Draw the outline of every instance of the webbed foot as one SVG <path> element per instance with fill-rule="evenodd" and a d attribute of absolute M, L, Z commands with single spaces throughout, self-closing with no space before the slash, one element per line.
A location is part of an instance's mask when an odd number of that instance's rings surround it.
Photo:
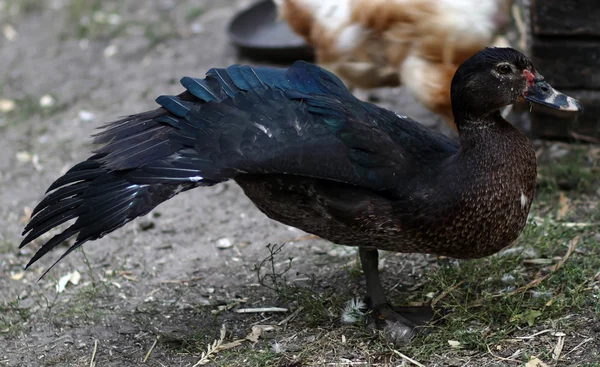
<path fill-rule="evenodd" d="M 359 247 L 359 253 L 366 280 L 368 298 L 367 303 L 368 307 L 371 311 L 370 315 L 367 319 L 367 324 L 372 326 L 376 329 L 381 330 L 387 341 L 397 345 L 405 344 L 413 338 L 421 329 L 420 327 L 426 324 L 433 318 L 434 314 L 433 310 L 429 307 L 394 307 L 389 304 L 386 298 L 379 278 L 378 261 L 378 251 L 374 249 Z"/>
<path fill-rule="evenodd" d="M 370 307 L 371 311 L 370 317 L 366 318 L 368 326 L 381 331 L 386 341 L 395 345 L 402 345 L 407 343 L 420 332 L 422 331 L 424 326 L 434 317 L 434 311 L 429 307 L 394 307 L 386 303 L 374 307 Z"/>

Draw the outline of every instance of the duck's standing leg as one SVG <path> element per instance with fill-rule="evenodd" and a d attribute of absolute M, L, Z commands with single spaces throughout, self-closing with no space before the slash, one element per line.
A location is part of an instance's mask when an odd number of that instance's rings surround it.
<path fill-rule="evenodd" d="M 367 293 L 372 306 L 375 307 L 386 304 L 388 303 L 381 283 L 379 274 L 378 263 L 379 258 L 377 249 L 371 249 L 360 247 L 359 252 L 362 268 L 366 278 L 366 283 Z"/>
<path fill-rule="evenodd" d="M 396 311 L 389 303 L 385 295 L 380 279 L 378 265 L 378 250 L 361 247 L 359 247 L 359 254 L 363 271 L 365 275 L 368 300 L 369 307 L 373 312 L 374 321 L 377 327 L 383 330 L 387 340 L 395 344 L 402 344 L 407 342 L 416 334 L 414 329 L 418 324 L 406 318 Z"/>

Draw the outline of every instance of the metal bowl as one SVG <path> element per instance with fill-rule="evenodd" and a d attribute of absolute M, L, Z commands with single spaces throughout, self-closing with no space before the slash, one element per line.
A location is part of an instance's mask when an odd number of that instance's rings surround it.
<path fill-rule="evenodd" d="M 278 19 L 276 7 L 272 0 L 265 0 L 256 3 L 236 14 L 227 27 L 227 31 L 232 43 L 236 46 L 241 54 L 252 59 L 283 63 L 299 60 L 312 61 L 314 57 L 314 51 L 304 40 L 290 29 L 285 21 Z"/>

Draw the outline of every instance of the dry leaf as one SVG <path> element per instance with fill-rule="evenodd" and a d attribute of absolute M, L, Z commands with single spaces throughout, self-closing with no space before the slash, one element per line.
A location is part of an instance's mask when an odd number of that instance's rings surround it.
<path fill-rule="evenodd" d="M 56 286 L 56 290 L 58 294 L 64 291 L 66 287 L 69 282 L 74 285 L 78 284 L 81 278 L 81 276 L 79 272 L 78 271 L 74 271 L 74 272 L 66 274 L 60 278 Z"/>
<path fill-rule="evenodd" d="M 78 271 L 74 271 L 71 276 L 69 280 L 70 283 L 74 285 L 78 285 L 79 281 L 80 281 L 81 277 L 80 273 Z"/>
<path fill-rule="evenodd" d="M 561 220 L 565 218 L 569 210 L 569 201 L 565 194 L 561 190 L 559 200 L 559 208 L 557 214 L 557 220 Z"/>
<path fill-rule="evenodd" d="M 448 340 L 448 344 L 453 348 L 460 348 L 461 344 L 459 341 L 453 340 Z"/>
<path fill-rule="evenodd" d="M 33 209 L 27 206 L 26 205 L 23 209 L 24 216 L 20 218 L 20 221 L 24 223 L 29 221 L 33 212 Z"/>
<path fill-rule="evenodd" d="M 16 281 L 21 280 L 24 276 L 24 272 L 17 272 L 19 273 L 15 273 L 11 275 L 11 279 Z"/>
<path fill-rule="evenodd" d="M 21 163 L 27 163 L 32 161 L 33 157 L 34 156 L 30 153 L 26 151 L 18 151 L 15 156 L 18 162 L 19 161 Z"/>
<path fill-rule="evenodd" d="M 275 327 L 274 327 L 270 325 L 253 325 L 251 333 L 246 336 L 245 339 L 255 343 L 258 342 L 259 337 L 261 336 L 263 331 L 270 331 L 275 330 Z"/>
<path fill-rule="evenodd" d="M 532 356 L 530 360 L 527 362 L 525 367 L 550 367 L 545 363 L 541 361 L 541 360 L 534 356 Z"/>
<path fill-rule="evenodd" d="M 220 351 L 234 348 L 242 344 L 244 340 L 243 339 L 239 339 L 231 342 L 222 344 L 215 349 L 215 351 Z"/>

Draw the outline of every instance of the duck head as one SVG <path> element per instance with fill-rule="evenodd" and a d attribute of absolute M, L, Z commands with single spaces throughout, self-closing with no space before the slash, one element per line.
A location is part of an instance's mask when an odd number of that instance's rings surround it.
<path fill-rule="evenodd" d="M 573 112 L 582 112 L 583 108 L 577 100 L 562 93 L 551 87 L 537 71 L 528 57 L 512 48 L 486 48 L 466 60 L 458 69 L 454 76 L 451 86 L 451 96 L 453 112 L 459 131 L 461 123 L 483 121 L 502 107 L 513 104 L 523 98 L 530 102 L 559 110 Z"/>

